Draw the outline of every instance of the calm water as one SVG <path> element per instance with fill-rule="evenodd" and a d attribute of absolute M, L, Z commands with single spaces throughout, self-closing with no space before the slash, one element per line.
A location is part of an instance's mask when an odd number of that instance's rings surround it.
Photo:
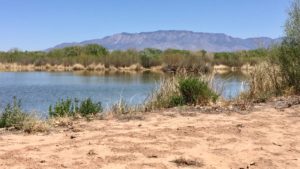
<path fill-rule="evenodd" d="M 151 91 L 157 86 L 162 75 L 150 73 L 132 74 L 102 74 L 80 73 L 65 72 L 63 73 L 35 72 L 0 72 L 0 109 L 2 109 L 7 103 L 11 101 L 14 96 L 22 100 L 23 110 L 47 113 L 49 105 L 55 103 L 58 99 L 67 98 L 66 97 L 83 99 L 89 97 L 96 101 L 101 101 L 104 107 L 108 107 L 112 104 L 116 102 L 121 98 L 125 99 L 131 105 L 143 103 Z M 222 91 L 222 95 L 227 98 L 234 98 L 243 88 L 243 83 L 241 83 L 247 79 L 244 75 L 236 73 L 231 73 L 223 75 L 216 75 L 214 81 L 214 85 L 218 90 Z"/>

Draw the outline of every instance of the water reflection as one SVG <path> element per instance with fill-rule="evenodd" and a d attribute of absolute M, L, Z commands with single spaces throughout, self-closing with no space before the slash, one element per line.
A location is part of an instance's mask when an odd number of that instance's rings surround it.
<path fill-rule="evenodd" d="M 143 103 L 146 98 L 157 85 L 162 77 L 166 76 L 159 73 L 153 73 L 149 72 L 141 73 L 130 73 L 126 72 L 122 73 L 96 72 L 14 72 L 0 72 L 0 110 L 8 103 L 12 101 L 13 95 L 22 100 L 24 109 L 27 111 L 34 111 L 46 113 L 50 104 L 54 104 L 58 99 L 67 98 L 76 98 L 83 99 L 90 97 L 94 100 L 102 102 L 105 108 L 119 100 L 122 96 L 130 105 Z M 213 81 L 214 86 L 216 89 L 220 89 L 222 95 L 226 98 L 232 98 L 239 94 L 243 90 L 247 87 L 246 82 L 248 77 L 244 74 L 236 72 L 232 72 L 225 74 L 216 74 Z"/>
<path fill-rule="evenodd" d="M 221 94 L 221 96 L 225 98 L 226 99 L 232 99 L 238 96 L 240 93 L 245 91 L 248 90 L 249 86 L 248 82 L 249 76 L 250 75 L 239 71 L 232 71 L 234 72 L 230 72 L 215 74 L 213 82 L 213 86 L 216 91 Z"/>

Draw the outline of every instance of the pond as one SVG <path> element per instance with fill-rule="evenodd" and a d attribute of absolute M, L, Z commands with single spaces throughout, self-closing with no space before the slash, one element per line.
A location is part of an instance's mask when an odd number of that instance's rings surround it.
<path fill-rule="evenodd" d="M 132 105 L 142 104 L 149 95 L 159 84 L 159 82 L 163 75 L 158 73 L 137 73 L 133 74 L 127 73 L 99 73 L 77 72 L 0 72 L 0 109 L 2 110 L 6 104 L 11 102 L 14 96 L 15 96 L 22 101 L 22 107 L 25 111 L 38 112 L 44 114 L 48 112 L 49 105 L 53 104 L 60 99 L 71 98 L 85 99 L 89 97 L 96 101 L 101 101 L 103 106 L 107 108 L 118 101 L 122 98 Z M 213 81 L 213 85 L 221 94 L 224 98 L 234 98 L 242 91 L 247 89 L 246 85 L 247 77 L 241 73 L 233 72 L 225 74 L 215 74 Z"/>

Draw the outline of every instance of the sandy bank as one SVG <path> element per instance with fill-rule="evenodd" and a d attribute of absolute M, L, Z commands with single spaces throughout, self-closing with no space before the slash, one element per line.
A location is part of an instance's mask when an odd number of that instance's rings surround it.
<path fill-rule="evenodd" d="M 255 68 L 255 66 L 251 66 L 250 64 L 244 64 L 246 65 L 242 65 L 241 67 L 232 67 L 225 65 L 214 65 L 213 67 L 213 71 L 220 74 L 225 74 L 232 71 L 238 71 L 245 72 L 246 74 L 254 70 Z"/>
<path fill-rule="evenodd" d="M 88 122 L 82 121 L 76 121 L 67 128 L 62 128 L 50 134 L 29 135 L 5 133 L 0 134 L 0 169 L 23 168 L 70 168 L 74 169 L 119 168 L 135 169 L 146 168 L 160 169 L 175 168 L 204 168 L 208 169 L 229 168 L 247 168 L 263 169 L 267 168 L 278 169 L 300 168 L 300 104 L 287 108 L 275 109 L 272 103 L 256 105 L 251 113 L 238 113 L 230 112 L 218 114 L 214 113 L 200 113 L 197 108 L 184 110 L 180 109 L 174 109 L 162 112 L 147 114 L 144 120 L 139 120 L 123 122 L 114 119 Z M 183 161 L 179 159 L 184 159 L 191 162 L 183 162 L 179 167 L 174 161 Z"/>
<path fill-rule="evenodd" d="M 112 66 L 106 67 L 102 64 L 91 64 L 87 66 L 85 66 L 81 64 L 75 64 L 70 66 L 60 65 L 52 65 L 48 64 L 39 66 L 31 64 L 27 65 L 22 65 L 15 63 L 9 63 L 11 64 L 5 63 L 6 64 L 0 63 L 0 73 L 1 71 L 6 72 L 4 71 L 13 72 L 17 72 L 26 71 L 30 72 L 35 71 L 47 71 L 58 72 L 79 71 L 88 71 L 103 72 L 107 71 L 112 72 L 141 72 L 145 71 L 158 72 L 162 72 L 162 66 L 158 66 L 149 68 L 145 68 L 140 65 L 136 64 L 126 67 L 116 67 Z"/>

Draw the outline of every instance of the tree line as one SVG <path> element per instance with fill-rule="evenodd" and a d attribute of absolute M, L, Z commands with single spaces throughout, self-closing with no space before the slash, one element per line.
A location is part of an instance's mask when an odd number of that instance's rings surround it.
<path fill-rule="evenodd" d="M 58 65 L 71 66 L 75 64 L 82 64 L 83 66 L 87 66 L 91 64 L 102 64 L 106 67 L 112 66 L 117 67 L 127 67 L 135 64 L 139 64 L 145 68 L 149 68 L 163 65 L 167 67 L 174 68 L 182 67 L 189 68 L 195 68 L 223 64 L 229 66 L 239 67 L 245 64 L 254 65 L 267 57 L 270 52 L 270 49 L 259 49 L 246 51 L 228 52 L 210 53 L 204 50 L 197 51 L 193 51 L 173 49 L 168 49 L 163 51 L 158 49 L 149 48 L 139 51 L 133 49 L 123 50 L 125 51 L 118 50 L 110 51 L 102 46 L 95 44 L 90 44 L 83 46 L 74 46 L 58 49 L 54 49 L 50 51 L 21 51 L 16 49 L 5 52 L 0 52 L 0 62 L 4 64 L 7 63 L 15 63 L 25 65 L 31 64 L 38 66 L 49 64 L 52 65 Z"/>

